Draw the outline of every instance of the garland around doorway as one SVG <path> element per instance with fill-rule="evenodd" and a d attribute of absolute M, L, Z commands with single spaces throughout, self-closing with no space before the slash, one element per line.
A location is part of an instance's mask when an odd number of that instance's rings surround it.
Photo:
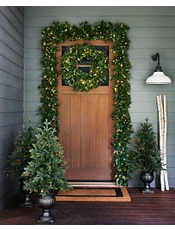
<path fill-rule="evenodd" d="M 130 87 L 130 70 L 131 66 L 127 52 L 129 48 L 129 40 L 127 34 L 129 27 L 122 23 L 113 23 L 101 21 L 91 26 L 88 22 L 81 22 L 78 26 L 74 25 L 71 26 L 68 22 L 63 23 L 55 22 L 49 27 L 43 28 L 42 33 L 43 38 L 42 41 L 42 55 L 41 62 L 43 71 L 42 76 L 41 85 L 39 86 L 40 90 L 41 98 L 40 97 L 41 104 L 39 107 L 39 112 L 42 116 L 42 122 L 48 119 L 55 127 L 59 113 L 59 107 L 57 87 L 57 81 L 58 75 L 56 54 L 59 50 L 58 49 L 57 44 L 65 42 L 67 40 L 71 41 L 82 40 L 97 40 L 102 39 L 106 42 L 111 41 L 113 42 L 113 47 L 111 51 L 115 54 L 112 62 L 113 66 L 113 75 L 109 78 L 114 82 L 113 89 L 113 93 L 114 109 L 112 115 L 112 119 L 114 120 L 115 132 L 113 136 L 113 141 L 111 144 L 114 149 L 114 155 L 115 177 L 117 181 L 120 185 L 127 186 L 130 178 L 130 169 L 129 148 L 131 140 L 131 135 L 133 131 L 129 110 L 131 102 Z M 93 81 L 91 85 L 88 83 L 86 89 L 82 85 L 77 88 L 78 91 L 85 91 L 96 87 L 97 80 L 94 73 L 92 79 Z M 98 59 L 97 50 L 95 57 L 89 54 L 89 58 L 92 62 L 92 65 L 95 66 L 96 57 Z M 105 64 L 101 71 L 105 73 L 107 65 L 104 57 L 101 62 Z M 82 51 L 80 55 L 76 54 L 75 58 L 82 58 L 81 54 L 88 55 Z M 79 80 L 84 78 L 84 74 L 80 73 Z M 99 80 L 103 81 L 104 77 L 102 74 Z M 66 57 L 69 59 L 71 55 L 70 54 Z M 97 68 L 95 68 L 95 72 L 97 75 Z M 63 56 L 63 60 L 67 59 Z M 62 66 L 66 66 L 63 63 Z"/>

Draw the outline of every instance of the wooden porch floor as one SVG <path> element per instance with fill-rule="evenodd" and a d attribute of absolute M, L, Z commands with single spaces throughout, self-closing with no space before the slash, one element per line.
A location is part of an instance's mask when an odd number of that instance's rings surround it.
<path fill-rule="evenodd" d="M 131 197 L 131 202 L 116 203 L 74 202 L 57 202 L 55 206 L 51 212 L 55 219 L 55 225 L 175 225 L 175 188 L 172 188 L 168 191 L 162 192 L 158 189 L 154 189 L 155 193 L 153 194 L 142 194 L 138 188 L 128 188 L 128 191 Z M 37 195 L 33 194 L 33 198 L 36 204 L 31 208 L 20 208 L 19 205 L 22 196 L 18 193 L 0 213 L 0 225 L 37 225 L 37 220 L 40 214 L 41 214 L 41 210 L 36 203 L 36 196 Z"/>

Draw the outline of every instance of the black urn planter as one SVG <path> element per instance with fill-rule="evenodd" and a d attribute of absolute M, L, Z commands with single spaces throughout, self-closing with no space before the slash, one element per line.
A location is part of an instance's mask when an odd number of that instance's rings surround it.
<path fill-rule="evenodd" d="M 154 176 L 153 172 L 143 172 L 140 174 L 140 178 L 141 180 L 144 184 L 143 189 L 142 187 L 141 192 L 146 194 L 147 192 L 147 194 L 154 193 L 153 189 L 150 187 L 150 183 L 154 180 Z"/>
<path fill-rule="evenodd" d="M 38 195 L 38 204 L 41 209 L 42 209 L 42 213 L 38 219 L 38 223 L 52 223 L 50 224 L 54 223 L 54 218 L 51 214 L 51 210 L 54 206 L 56 202 L 55 194 L 53 193 L 51 193 L 43 197 L 41 196 L 43 195 Z"/>
<path fill-rule="evenodd" d="M 23 195 L 23 200 L 21 204 L 20 202 L 20 207 L 33 207 L 33 201 L 31 199 L 31 193 L 30 195 L 29 191 L 24 190 L 24 181 L 28 179 L 26 177 L 22 177 L 19 179 L 20 183 L 20 190 Z"/>

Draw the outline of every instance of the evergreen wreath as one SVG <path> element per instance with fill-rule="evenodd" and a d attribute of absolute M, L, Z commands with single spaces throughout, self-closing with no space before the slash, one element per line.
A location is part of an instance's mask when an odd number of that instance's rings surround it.
<path fill-rule="evenodd" d="M 87 92 L 92 89 L 97 87 L 106 80 L 107 73 L 109 68 L 108 62 L 108 58 L 105 56 L 104 52 L 99 50 L 94 47 L 87 44 L 83 44 L 85 45 L 77 45 L 73 46 L 66 52 L 64 54 L 61 58 L 61 72 L 62 76 L 66 83 L 68 85 L 73 87 L 75 91 L 79 91 L 80 92 L 85 91 Z M 89 65 L 91 65 L 89 74 L 81 70 L 76 67 L 77 63 L 77 62 L 81 62 L 84 58 L 88 61 Z"/>
<path fill-rule="evenodd" d="M 80 40 L 96 40 L 103 39 L 105 42 L 112 41 L 113 45 L 112 51 L 115 55 L 112 63 L 113 65 L 113 75 L 109 78 L 114 81 L 113 88 L 113 100 L 114 109 L 112 114 L 112 118 L 114 121 L 114 126 L 115 132 L 113 136 L 113 141 L 111 144 L 114 148 L 115 179 L 117 179 L 118 183 L 124 186 L 128 184 L 130 177 L 131 168 L 129 154 L 129 150 L 131 142 L 131 135 L 133 132 L 129 110 L 131 102 L 130 72 L 131 65 L 128 57 L 129 41 L 127 34 L 129 27 L 122 23 L 114 23 L 102 21 L 92 25 L 91 25 L 86 21 L 77 25 L 71 25 L 67 22 L 63 23 L 59 22 L 54 22 L 51 26 L 43 28 L 42 33 L 43 38 L 42 41 L 42 55 L 41 62 L 43 71 L 42 76 L 41 84 L 39 87 L 41 96 L 40 100 L 41 104 L 39 107 L 39 113 L 41 114 L 43 123 L 47 119 L 52 122 L 52 126 L 56 127 L 58 123 L 57 119 L 59 115 L 59 107 L 57 87 L 58 72 L 56 68 L 58 64 L 57 61 L 56 54 L 59 50 L 57 44 L 65 42 L 67 40 L 73 41 Z"/>

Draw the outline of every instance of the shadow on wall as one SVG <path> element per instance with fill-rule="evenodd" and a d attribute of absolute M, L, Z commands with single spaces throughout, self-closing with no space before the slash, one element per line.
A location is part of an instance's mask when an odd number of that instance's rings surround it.
<path fill-rule="evenodd" d="M 0 173 L 0 184 L 4 183 L 3 184 L 3 186 L 1 186 L 0 193 L 0 210 L 7 204 L 12 197 L 13 196 L 16 194 L 19 189 L 19 181 L 17 180 L 12 180 L 5 178 L 5 173 L 4 171 L 6 167 L 7 159 L 8 155 L 14 150 L 14 143 L 17 137 L 15 136 L 13 132 L 9 134 L 9 136 L 2 141 L 0 145 L 0 157 L 4 158 L 3 159 L 3 161 L 1 161 L 0 170 L 2 173 Z M 3 153 L 5 154 L 2 154 Z"/>

